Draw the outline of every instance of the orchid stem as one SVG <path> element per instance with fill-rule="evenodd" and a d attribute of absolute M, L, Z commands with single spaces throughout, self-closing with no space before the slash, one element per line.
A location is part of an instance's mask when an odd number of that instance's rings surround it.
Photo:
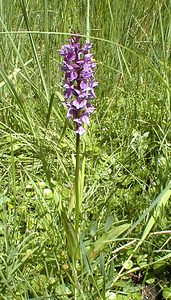
<path fill-rule="evenodd" d="M 76 200 L 75 209 L 76 207 L 75 216 L 75 230 L 78 238 L 79 223 L 80 215 L 80 193 L 79 180 L 80 162 L 80 138 L 79 134 L 76 134 L 76 159 L 75 176 L 75 192 Z"/>
<path fill-rule="evenodd" d="M 77 237 L 78 242 L 77 247 L 77 251 L 79 248 L 79 229 L 80 211 L 80 182 L 79 178 L 80 166 L 80 136 L 77 132 L 76 134 L 76 156 L 75 175 L 75 230 Z M 75 287 L 74 296 L 74 300 L 77 300 L 78 298 L 78 291 L 77 272 L 77 253 L 76 256 L 73 260 L 74 266 L 74 273 Z"/>
<path fill-rule="evenodd" d="M 86 42 L 90 42 L 90 0 L 87 0 L 87 9 L 86 24 Z"/>

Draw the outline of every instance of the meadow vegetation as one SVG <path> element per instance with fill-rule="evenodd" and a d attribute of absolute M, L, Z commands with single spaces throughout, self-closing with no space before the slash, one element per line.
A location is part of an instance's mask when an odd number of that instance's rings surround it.
<path fill-rule="evenodd" d="M 104 299 L 108 300 L 149 299 L 171 299 L 171 215 L 170 211 L 171 135 L 171 89 L 170 85 L 171 75 L 171 1 L 90 0 L 89 23 L 86 0 L 22 0 L 6 1 L 0 0 L 0 173 L 0 300 L 77 299 Z M 81 158 L 85 163 L 85 172 L 82 209 L 80 224 L 80 245 L 81 257 L 77 264 L 77 271 L 74 278 L 73 263 L 68 251 L 68 242 L 66 238 L 66 229 L 61 219 L 62 212 L 72 224 L 74 213 L 74 193 L 75 135 L 71 123 L 66 121 L 66 110 L 63 104 L 63 97 L 60 49 L 70 36 L 71 29 L 81 33 L 84 42 L 88 29 L 93 43 L 93 51 L 97 64 L 96 79 L 99 83 L 93 103 L 96 109 L 91 118 L 91 123 L 81 143 Z"/>

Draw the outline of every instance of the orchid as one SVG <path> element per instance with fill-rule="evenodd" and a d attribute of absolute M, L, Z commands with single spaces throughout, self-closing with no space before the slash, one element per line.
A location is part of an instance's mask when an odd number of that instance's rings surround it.
<path fill-rule="evenodd" d="M 70 118 L 74 121 L 76 133 L 80 136 L 86 132 L 84 126 L 85 124 L 89 125 L 90 121 L 89 120 L 90 116 L 95 109 L 91 102 L 91 101 L 95 96 L 94 88 L 99 84 L 94 80 L 94 75 L 96 64 L 90 51 L 92 48 L 92 43 L 85 43 L 82 48 L 80 41 L 80 36 L 75 35 L 70 38 L 69 44 L 63 46 L 60 52 L 64 59 L 63 60 L 62 69 L 65 73 L 63 85 L 64 89 L 64 95 L 65 101 L 64 103 L 68 110 L 67 113 L 67 118 Z"/>

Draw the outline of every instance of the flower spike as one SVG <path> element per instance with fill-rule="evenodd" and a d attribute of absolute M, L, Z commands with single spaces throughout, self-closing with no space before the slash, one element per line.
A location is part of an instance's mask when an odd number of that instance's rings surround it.
<path fill-rule="evenodd" d="M 80 36 L 75 35 L 70 38 L 69 44 L 63 46 L 60 53 L 63 57 L 62 69 L 65 75 L 64 78 L 64 85 L 63 83 L 64 91 L 65 105 L 68 109 L 67 114 L 67 118 L 70 118 L 74 121 L 76 133 L 80 135 L 84 134 L 85 132 L 84 124 L 89 124 L 89 118 L 92 113 L 95 109 L 91 102 L 91 101 L 95 96 L 94 88 L 99 84 L 94 80 L 94 75 L 96 64 L 93 59 L 93 55 L 89 52 L 92 48 L 92 43 L 85 43 L 82 48 L 80 41 Z"/>

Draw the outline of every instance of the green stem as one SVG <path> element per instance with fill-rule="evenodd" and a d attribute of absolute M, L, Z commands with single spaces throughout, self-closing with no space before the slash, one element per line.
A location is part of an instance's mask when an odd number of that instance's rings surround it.
<path fill-rule="evenodd" d="M 90 40 L 90 2 L 91 1 L 87 0 L 87 9 L 86 24 L 86 42 L 89 42 Z"/>
<path fill-rule="evenodd" d="M 75 230 L 78 237 L 79 224 L 80 210 L 80 194 L 79 179 L 80 161 L 80 138 L 79 134 L 76 134 L 76 159 L 75 176 L 75 187 L 76 203 L 75 208 L 76 206 L 75 221 Z"/>

